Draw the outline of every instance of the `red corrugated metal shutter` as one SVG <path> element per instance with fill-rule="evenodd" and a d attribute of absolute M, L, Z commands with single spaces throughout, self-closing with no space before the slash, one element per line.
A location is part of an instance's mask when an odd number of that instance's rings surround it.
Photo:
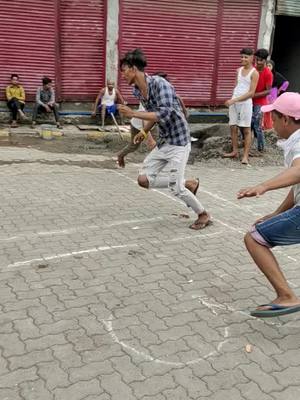
<path fill-rule="evenodd" d="M 240 50 L 244 47 L 251 47 L 256 50 L 260 19 L 261 7 L 261 0 L 252 0 L 247 2 L 234 0 L 223 0 L 220 5 L 222 7 L 221 26 L 220 36 L 216 44 L 217 80 L 215 81 L 216 89 L 216 96 L 213 95 L 212 103 L 223 104 L 225 100 L 231 97 L 235 81 L 236 71 L 240 64 Z"/>
<path fill-rule="evenodd" d="M 104 0 L 60 0 L 61 51 L 61 95 L 63 100 L 93 100 L 104 83 L 105 67 L 105 40 L 106 36 L 105 21 L 105 13 Z"/>
<path fill-rule="evenodd" d="M 1 99 L 5 97 L 5 88 L 9 83 L 11 73 L 18 73 L 26 92 L 27 99 L 32 99 L 36 91 L 37 86 L 41 86 L 41 78 L 45 75 L 55 79 L 55 10 L 54 1 L 20 0 L 0 0 L 0 52 L 1 56 L 0 61 L 0 77 Z"/>
<path fill-rule="evenodd" d="M 148 65 L 147 72 L 152 73 L 158 70 L 165 71 L 176 88 L 177 93 L 181 95 L 187 105 L 199 104 L 209 104 L 211 95 L 213 80 L 213 65 L 215 53 L 215 42 L 217 23 L 218 0 L 196 1 L 176 0 L 172 1 L 166 0 L 155 1 L 151 0 L 120 0 L 120 54 L 123 55 L 126 51 L 139 47 L 143 49 L 148 59 Z M 131 90 L 120 76 L 119 85 L 121 90 L 128 100 L 132 101 Z"/>

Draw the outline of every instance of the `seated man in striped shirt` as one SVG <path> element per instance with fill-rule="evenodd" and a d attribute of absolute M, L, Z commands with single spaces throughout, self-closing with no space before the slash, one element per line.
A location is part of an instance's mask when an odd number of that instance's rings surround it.
<path fill-rule="evenodd" d="M 36 102 L 33 113 L 32 122 L 32 127 L 36 126 L 37 113 L 52 113 L 53 111 L 57 127 L 60 128 L 61 126 L 59 120 L 58 108 L 55 102 L 55 95 L 54 90 L 52 86 L 52 80 L 48 77 L 43 77 L 42 82 L 43 86 L 38 88 L 36 94 Z"/>

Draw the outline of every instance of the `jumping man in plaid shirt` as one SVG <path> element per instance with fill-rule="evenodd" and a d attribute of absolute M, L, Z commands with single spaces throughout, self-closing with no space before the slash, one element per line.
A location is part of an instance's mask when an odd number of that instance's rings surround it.
<path fill-rule="evenodd" d="M 145 188 L 170 188 L 172 194 L 179 198 L 195 211 L 199 218 L 189 227 L 196 230 L 202 229 L 211 223 L 210 216 L 195 196 L 199 185 L 199 180 L 184 181 L 185 168 L 191 148 L 189 127 L 172 85 L 162 77 L 156 76 L 149 76 L 143 72 L 147 64 L 146 58 L 141 50 L 136 49 L 127 53 L 120 61 L 120 67 L 122 75 L 129 85 L 134 85 L 133 93 L 143 105 L 146 111 L 135 111 L 128 107 L 123 105 L 118 106 L 120 112 L 130 118 L 138 118 L 146 121 L 144 128 L 134 137 L 134 142 L 138 143 L 147 138 L 148 133 L 156 122 L 159 126 L 159 136 L 155 147 L 145 159 L 138 178 L 138 184 Z M 168 176 L 159 176 L 160 171 L 167 166 L 172 173 Z M 175 178 L 174 186 L 169 180 Z"/>

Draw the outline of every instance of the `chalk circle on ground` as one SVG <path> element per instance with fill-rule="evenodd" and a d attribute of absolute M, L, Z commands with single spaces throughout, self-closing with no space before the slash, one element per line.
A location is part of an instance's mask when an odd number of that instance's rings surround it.
<path fill-rule="evenodd" d="M 222 336 L 221 340 L 217 341 L 212 341 L 212 343 L 208 343 L 204 341 L 199 333 L 199 346 L 198 353 L 201 349 L 204 352 L 199 357 L 184 361 L 180 362 L 155 357 L 148 353 L 143 350 L 140 350 L 130 345 L 118 337 L 114 328 L 114 323 L 117 323 L 117 319 L 111 314 L 108 318 L 100 320 L 113 341 L 118 344 L 126 351 L 134 355 L 138 356 L 142 358 L 146 361 L 153 362 L 159 364 L 168 365 L 176 367 L 182 367 L 199 363 L 204 360 L 216 356 L 221 353 L 223 347 L 229 340 L 229 326 L 223 327 L 225 326 L 220 327 L 217 332 L 218 335 Z M 217 315 L 213 313 L 212 318 Z M 189 350 L 195 350 L 193 347 Z M 180 338 L 176 339 L 180 341 Z"/>

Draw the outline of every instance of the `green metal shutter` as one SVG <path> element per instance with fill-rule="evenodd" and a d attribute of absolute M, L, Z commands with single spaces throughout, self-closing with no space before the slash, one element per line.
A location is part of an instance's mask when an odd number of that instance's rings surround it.
<path fill-rule="evenodd" d="M 277 2 L 276 13 L 277 15 L 294 16 L 300 16 L 300 1 L 298 0 L 278 0 Z"/>

